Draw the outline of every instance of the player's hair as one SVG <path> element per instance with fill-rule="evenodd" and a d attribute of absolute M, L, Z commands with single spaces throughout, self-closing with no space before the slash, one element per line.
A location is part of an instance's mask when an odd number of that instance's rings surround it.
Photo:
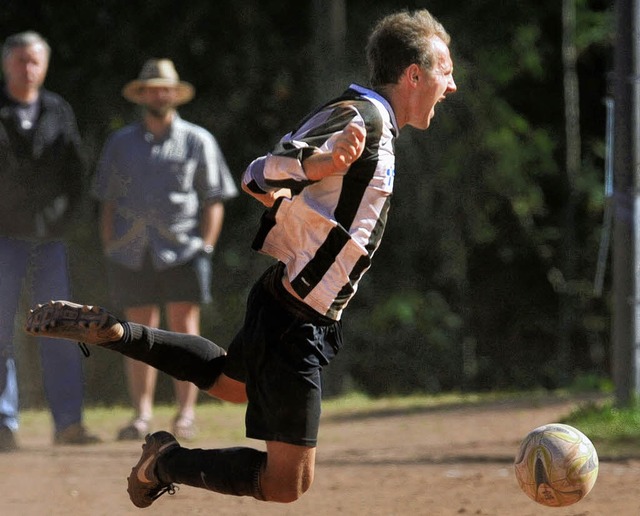
<path fill-rule="evenodd" d="M 2 49 L 2 58 L 6 59 L 13 50 L 17 48 L 21 48 L 37 44 L 43 45 L 48 59 L 51 53 L 51 49 L 46 39 L 38 33 L 34 31 L 26 31 L 17 33 L 10 36 L 5 40 Z"/>
<path fill-rule="evenodd" d="M 366 53 L 369 70 L 369 80 L 372 87 L 397 83 L 404 70 L 410 65 L 415 63 L 427 70 L 431 69 L 434 64 L 434 51 L 430 38 L 435 35 L 449 45 L 451 38 L 440 22 L 425 9 L 410 12 L 405 10 L 385 16 L 376 25 L 371 32 L 366 49 Z"/>

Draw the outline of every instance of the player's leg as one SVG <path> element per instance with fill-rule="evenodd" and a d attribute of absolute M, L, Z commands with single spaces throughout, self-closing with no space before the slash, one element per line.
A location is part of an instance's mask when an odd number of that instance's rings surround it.
<path fill-rule="evenodd" d="M 128 478 L 128 493 L 133 504 L 141 508 L 148 507 L 161 495 L 166 492 L 173 494 L 175 483 L 193 486 L 225 494 L 239 496 L 251 496 L 260 500 L 264 500 L 261 487 L 261 476 L 267 462 L 267 453 L 250 448 L 240 447 L 207 450 L 182 448 L 172 434 L 161 430 L 146 437 L 141 457 Z"/>
<path fill-rule="evenodd" d="M 302 320 L 290 312 L 259 282 L 250 293 L 244 326 L 230 346 L 224 375 L 220 377 L 245 383 L 249 401 L 245 418 L 247 437 L 266 440 L 267 453 L 250 448 L 239 448 L 204 450 L 183 448 L 171 434 L 158 432 L 148 437 L 141 457 L 128 479 L 130 497 L 135 505 L 146 508 L 162 493 L 172 491 L 174 482 L 237 496 L 251 496 L 257 499 L 286 503 L 298 499 L 311 485 L 314 476 L 315 454 L 321 402 L 321 368 L 332 359 L 340 344 L 341 328 L 340 323 L 316 324 Z"/>
<path fill-rule="evenodd" d="M 112 314 L 103 308 L 64 301 L 56 301 L 35 307 L 29 314 L 25 327 L 26 332 L 36 336 L 45 336 L 82 342 L 113 350 L 126 356 L 150 365 L 178 379 L 192 382 L 202 390 L 209 390 L 223 371 L 226 357 L 226 351 L 204 337 L 167 331 L 125 321 L 120 321 Z"/>
<path fill-rule="evenodd" d="M 141 457 L 128 478 L 128 492 L 133 504 L 141 508 L 150 506 L 156 498 L 166 492 L 174 493 L 174 482 L 216 491 L 221 493 L 242 496 L 252 496 L 258 499 L 263 499 L 260 481 L 266 462 L 266 453 L 249 448 L 236 448 L 213 450 L 187 449 L 181 447 L 175 437 L 167 432 L 157 432 L 146 437 Z M 225 368 L 237 378 L 232 378 L 224 373 L 220 374 L 209 390 L 207 394 L 231 401 L 246 402 L 246 387 L 241 379 L 245 377 L 243 358 L 243 334 L 241 330 L 229 347 L 229 354 L 225 356 Z"/>
<path fill-rule="evenodd" d="M 273 441 L 267 442 L 267 452 L 245 447 L 201 450 L 181 447 L 172 435 L 166 432 L 157 432 L 147 437 L 140 460 L 133 469 L 128 481 L 128 490 L 133 503 L 139 507 L 146 507 L 154 501 L 156 494 L 172 490 L 174 483 L 205 489 L 219 493 L 236 496 L 248 496 L 264 501 L 287 503 L 295 501 L 310 488 L 313 480 L 315 460 L 315 448 Z"/>
<path fill-rule="evenodd" d="M 130 496 L 134 504 L 140 507 L 147 507 L 162 493 L 172 491 L 174 483 L 190 485 L 221 493 L 287 503 L 296 500 L 310 487 L 314 477 L 315 453 L 321 406 L 321 368 L 329 363 L 341 345 L 341 324 L 301 310 L 293 312 L 271 291 L 272 269 L 255 285 L 249 297 L 244 325 L 230 346 L 223 378 L 245 383 L 248 399 L 245 421 L 247 437 L 267 441 L 267 452 L 244 447 L 208 450 L 182 448 L 171 434 L 158 432 L 148 437 L 141 457 L 128 479 Z"/>
<path fill-rule="evenodd" d="M 221 373 L 217 378 L 213 385 L 206 391 L 209 395 L 216 398 L 234 403 L 244 403 L 247 401 L 246 386 L 244 382 L 235 379 L 228 376 L 224 373 Z"/>
<path fill-rule="evenodd" d="M 294 445 L 276 441 L 268 441 L 267 446 L 267 464 L 261 477 L 261 487 L 264 500 L 288 503 L 296 500 L 311 487 L 314 478 L 316 447 Z"/>

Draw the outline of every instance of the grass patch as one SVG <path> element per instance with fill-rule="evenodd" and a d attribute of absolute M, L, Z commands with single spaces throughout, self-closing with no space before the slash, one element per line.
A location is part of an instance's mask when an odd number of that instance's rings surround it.
<path fill-rule="evenodd" d="M 244 439 L 244 406 L 219 402 L 205 398 L 198 406 L 196 423 L 199 431 L 197 441 L 219 442 L 223 445 L 232 445 Z M 96 407 L 86 407 L 84 413 L 84 423 L 91 432 L 96 434 L 105 441 L 114 441 L 118 430 L 129 422 L 133 415 L 132 409 L 126 406 L 98 406 Z M 50 413 L 46 410 L 26 410 L 20 412 L 20 422 L 19 439 L 26 441 L 35 441 L 49 440 L 53 431 Z M 154 418 L 152 425 L 152 431 L 164 429 L 171 430 L 172 422 L 175 415 L 175 405 L 155 405 Z"/>
<path fill-rule="evenodd" d="M 405 412 L 409 413 L 429 408 L 447 408 L 517 400 L 524 400 L 535 403 L 544 403 L 550 394 L 541 392 L 520 393 L 448 393 L 433 395 L 420 394 L 404 396 L 372 397 L 356 392 L 323 401 L 323 418 L 359 415 L 375 416 L 395 412 Z M 245 406 L 220 402 L 203 395 L 198 405 L 196 422 L 199 432 L 197 441 L 211 441 L 226 445 L 241 442 L 244 438 L 244 420 Z M 97 434 L 105 441 L 114 440 L 120 428 L 129 422 L 133 414 L 132 409 L 127 406 L 86 406 L 84 413 L 84 422 L 90 431 Z M 49 411 L 42 409 L 27 409 L 20 412 L 20 438 L 27 440 L 50 440 L 52 431 L 51 417 Z M 175 414 L 175 406 L 167 404 L 156 404 L 152 430 L 171 429 L 171 423 Z M 563 395 L 554 395 L 556 399 Z"/>
<path fill-rule="evenodd" d="M 380 412 L 387 410 L 402 411 L 408 411 L 431 408 L 441 408 L 478 405 L 497 403 L 523 403 L 541 406 L 549 402 L 575 399 L 578 395 L 569 391 L 560 390 L 553 392 L 543 389 L 530 391 L 523 391 L 467 392 L 452 392 L 429 395 L 421 394 L 398 396 L 372 397 L 356 392 L 323 401 L 323 412 L 325 416 L 339 415 L 348 412 L 354 414 Z"/>
<path fill-rule="evenodd" d="M 476 406 L 485 404 L 504 403 L 507 410 L 509 404 L 543 405 L 559 401 L 580 399 L 576 392 L 539 390 L 523 392 L 451 393 L 428 395 L 392 396 L 377 398 L 356 392 L 325 400 L 323 404 L 323 418 L 340 418 L 344 416 L 374 416 L 400 412 L 408 413 L 429 409 L 444 409 L 465 406 Z M 615 408 L 608 398 L 604 399 L 600 396 L 598 401 L 587 401 L 560 421 L 580 429 L 594 442 L 601 458 L 640 457 L 640 405 L 627 409 Z M 244 442 L 244 405 L 218 402 L 203 395 L 197 410 L 197 424 L 199 433 L 195 443 L 217 443 L 221 446 L 231 446 Z M 132 410 L 126 406 L 94 406 L 85 408 L 84 421 L 91 432 L 96 433 L 105 441 L 114 441 L 119 429 L 132 418 Z M 21 425 L 19 439 L 26 441 L 50 441 L 52 432 L 51 416 L 47 410 L 25 410 L 20 413 Z M 156 405 L 152 430 L 169 429 L 176 410 L 174 405 Z"/>
<path fill-rule="evenodd" d="M 612 401 L 601 403 L 588 403 L 573 412 L 561 421 L 579 429 L 592 440 L 598 451 L 599 457 L 622 458 L 640 457 L 640 404 L 637 403 L 629 407 L 616 407 Z"/>

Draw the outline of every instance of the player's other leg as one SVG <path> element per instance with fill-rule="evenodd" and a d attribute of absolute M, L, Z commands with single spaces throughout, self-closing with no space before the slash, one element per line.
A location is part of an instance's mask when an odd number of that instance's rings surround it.
<path fill-rule="evenodd" d="M 295 445 L 270 440 L 267 444 L 267 465 L 261 477 L 261 487 L 264 500 L 285 503 L 293 502 L 298 499 L 311 487 L 314 477 L 316 451 L 315 447 Z"/>
<path fill-rule="evenodd" d="M 173 436 L 167 432 L 161 431 L 147 436 L 140 459 L 133 468 L 128 479 L 128 491 L 131 501 L 138 507 L 148 507 L 162 494 L 175 492 L 174 483 L 205 489 L 223 494 L 237 496 L 250 496 L 259 500 L 284 503 L 293 502 L 308 490 L 313 481 L 315 460 L 315 447 L 302 446 L 273 441 L 266 442 L 267 453 L 244 447 L 205 450 L 183 448 Z"/>
<path fill-rule="evenodd" d="M 73 340 L 96 345 L 119 352 L 124 355 L 147 364 L 179 380 L 192 382 L 201 389 L 209 390 L 224 369 L 226 351 L 204 337 L 167 331 L 125 321 L 121 321 L 102 307 L 83 305 L 66 301 L 53 301 L 33 308 L 27 318 L 25 331 L 33 335 Z"/>

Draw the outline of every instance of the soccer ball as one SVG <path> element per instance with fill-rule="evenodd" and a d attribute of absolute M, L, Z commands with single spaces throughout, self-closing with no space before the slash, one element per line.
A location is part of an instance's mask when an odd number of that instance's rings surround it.
<path fill-rule="evenodd" d="M 596 450 L 592 443 L 583 433 L 568 425 L 555 423 L 538 427 L 530 432 L 523 440 L 515 459 L 515 475 L 522 490 L 531 499 L 543 505 L 553 507 L 562 507 L 576 503 L 588 494 L 595 483 L 598 473 L 599 464 Z"/>

